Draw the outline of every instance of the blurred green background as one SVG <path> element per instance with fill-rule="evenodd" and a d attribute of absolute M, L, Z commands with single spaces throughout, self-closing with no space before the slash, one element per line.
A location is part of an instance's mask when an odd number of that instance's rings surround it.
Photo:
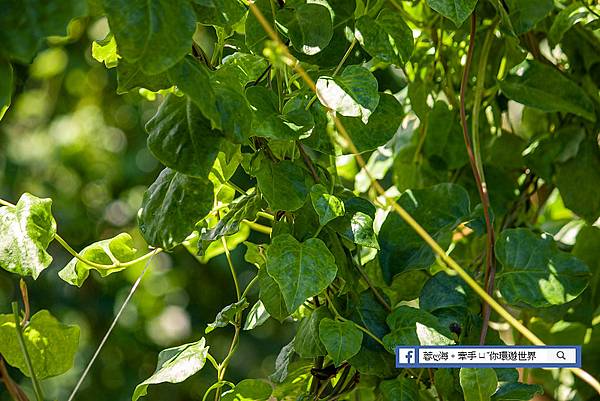
<path fill-rule="evenodd" d="M 116 73 L 91 58 L 91 42 L 103 39 L 108 31 L 106 19 L 76 19 L 69 25 L 69 37 L 51 38 L 30 66 L 15 65 L 15 92 L 12 105 L 0 124 L 0 197 L 15 203 L 23 192 L 53 199 L 53 211 L 61 235 L 77 250 L 100 239 L 109 238 L 121 232 L 130 232 L 135 239 L 138 249 L 145 250 L 146 246 L 136 229 L 136 215 L 144 191 L 154 180 L 161 168 L 145 146 L 146 134 L 143 127 L 155 112 L 160 100 L 149 101 L 137 92 L 116 95 Z M 130 400 L 135 386 L 154 371 L 158 352 L 165 348 L 196 340 L 203 336 L 205 327 L 222 307 L 234 301 L 235 296 L 224 254 L 203 265 L 181 247 L 176 252 L 157 256 L 78 394 L 77 400 Z M 47 399 L 66 400 L 143 266 L 138 266 L 100 280 L 94 272 L 81 289 L 66 284 L 56 274 L 71 258 L 62 248 L 52 244 L 50 250 L 55 262 L 35 281 L 28 279 L 32 311 L 48 309 L 63 322 L 80 325 L 81 331 L 80 349 L 73 369 L 66 374 L 43 382 Z M 271 318 L 266 324 L 242 336 L 240 347 L 230 365 L 226 379 L 235 382 L 246 377 L 264 377 L 272 372 L 276 353 L 291 339 L 294 326 L 290 323 L 280 325 Z M 215 372 L 208 364 L 199 374 L 178 385 L 150 386 L 148 400 L 196 400 L 214 380 Z M 2 270 L 0 274 L 0 313 L 10 313 L 10 302 L 18 298 L 18 277 Z M 213 355 L 219 360 L 226 354 L 233 330 L 225 327 L 206 336 Z M 243 284 L 250 280 L 255 268 L 244 261 L 245 245 L 240 245 L 232 253 Z M 10 373 L 31 394 L 30 382 L 14 369 Z M 3 387 L 0 391 L 0 400 L 9 400 Z M 260 234 L 252 233 L 249 240 L 261 241 Z M 256 292 L 249 295 L 253 301 L 257 296 Z"/>

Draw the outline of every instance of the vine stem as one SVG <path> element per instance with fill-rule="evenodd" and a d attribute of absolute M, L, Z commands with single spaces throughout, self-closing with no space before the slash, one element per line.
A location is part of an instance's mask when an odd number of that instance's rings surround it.
<path fill-rule="evenodd" d="M 534 345 L 545 345 L 545 343 L 513 316 L 481 287 L 455 260 L 444 251 L 440 246 L 414 218 L 403 208 L 387 195 L 385 190 L 369 171 L 364 160 L 348 134 L 345 128 L 337 116 L 332 111 L 331 116 L 340 135 L 346 139 L 348 146 L 359 164 L 365 171 L 372 185 L 394 211 L 424 240 L 446 265 L 455 270 L 460 277 L 476 292 L 478 296 L 486 302 L 502 317 Z M 292 56 L 287 47 L 281 40 L 276 32 L 253 2 L 249 1 L 249 6 L 251 11 L 255 16 L 265 31 L 278 46 L 287 59 L 286 63 L 294 68 L 313 92 L 318 93 L 315 83 L 298 61 Z M 591 386 L 600 394 L 600 382 L 584 370 L 579 368 L 567 368 Z"/>
<path fill-rule="evenodd" d="M 7 369 L 2 356 L 0 354 L 0 377 L 12 399 L 15 401 L 28 401 L 26 396 L 10 376 Z"/>
<path fill-rule="evenodd" d="M 495 235 L 494 230 L 489 212 L 490 206 L 489 197 L 486 184 L 483 178 L 483 170 L 478 167 L 477 158 L 481 159 L 479 147 L 474 150 L 468 130 L 466 118 L 465 96 L 468 83 L 470 68 L 472 62 L 476 38 L 476 15 L 474 11 L 471 15 L 470 38 L 469 45 L 460 88 L 460 117 L 463 130 L 463 137 L 467 151 L 472 172 L 475 179 L 480 198 L 482 203 L 487 235 L 486 242 L 486 268 L 484 282 L 484 287 L 488 295 L 491 297 L 493 293 L 493 285 L 495 273 L 495 260 L 494 249 Z M 483 308 L 483 313 L 484 317 L 480 336 L 480 344 L 484 344 L 487 333 L 491 311 L 489 303 L 484 303 Z M 485 77 L 477 77 L 483 80 Z"/>
<path fill-rule="evenodd" d="M 19 314 L 19 307 L 17 302 L 12 302 L 12 309 L 15 322 L 15 327 L 19 344 L 26 364 L 30 375 L 33 386 L 34 391 L 37 401 L 44 401 L 42 389 L 40 384 L 35 373 L 31 359 L 28 351 L 26 345 L 23 334 L 23 330 L 20 319 Z"/>
<path fill-rule="evenodd" d="M 118 321 L 134 294 L 147 270 L 149 269 L 152 258 L 155 254 L 153 254 L 147 261 L 142 271 L 132 286 L 127 296 L 118 311 L 92 357 L 88 363 L 71 393 L 67 401 L 73 401 L 78 391 L 85 379 L 91 368 L 111 334 Z"/>
<path fill-rule="evenodd" d="M 217 369 L 217 378 L 218 382 L 223 382 L 227 368 L 230 361 L 237 349 L 239 342 L 242 312 L 237 312 L 235 316 L 234 329 L 234 335 L 227 354 Z M 237 300 L 238 302 L 243 298 L 254 283 L 258 276 L 255 277 L 247 286 L 243 293 L 241 292 L 235 268 L 228 247 L 225 237 L 221 237 L 221 238 L 227 260 L 235 287 Z M 215 401 L 218 401 L 221 395 L 221 387 L 215 388 Z"/>
<path fill-rule="evenodd" d="M 480 175 L 481 183 L 481 187 L 485 189 L 487 195 L 487 186 L 480 149 L 479 120 L 485 81 L 485 71 L 490 50 L 493 36 L 498 20 L 496 19 L 489 28 L 483 43 L 478 65 L 477 76 L 477 80 L 474 95 L 472 115 L 472 145 L 475 157 L 475 165 Z M 486 264 L 486 273 L 484 279 L 485 287 L 488 293 L 491 297 L 494 289 L 495 269 L 496 271 L 495 258 L 493 254 L 494 239 L 489 240 L 489 231 L 488 234 L 488 241 L 491 241 L 491 246 L 488 244 L 486 252 L 491 254 L 491 264 Z M 480 345 L 484 345 L 488 329 L 491 309 L 487 303 L 483 307 L 483 321 L 480 336 Z M 488 229 L 487 222 L 489 219 L 489 214 L 486 221 L 486 229 Z M 490 209 L 488 194 L 487 205 Z M 494 234 L 493 224 L 490 231 Z"/>

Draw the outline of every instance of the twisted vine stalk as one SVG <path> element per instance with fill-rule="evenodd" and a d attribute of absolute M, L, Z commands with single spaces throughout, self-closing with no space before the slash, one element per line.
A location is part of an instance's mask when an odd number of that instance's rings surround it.
<path fill-rule="evenodd" d="M 490 215 L 490 205 L 489 196 L 486 183 L 484 177 L 479 146 L 474 147 L 470 138 L 467 125 L 466 116 L 465 98 L 470 68 L 472 62 L 475 44 L 476 22 L 476 14 L 473 12 L 470 19 L 471 20 L 468 51 L 461 81 L 460 92 L 460 116 L 463 133 L 463 137 L 473 175 L 475 179 L 480 199 L 482 203 L 487 236 L 486 241 L 486 250 L 484 286 L 488 295 L 492 296 L 493 292 L 495 272 L 496 268 L 494 251 L 495 239 L 495 234 L 493 224 Z M 491 312 L 489 303 L 484 303 L 483 313 L 484 317 L 480 336 L 480 344 L 484 344 L 489 323 L 490 313 Z M 478 82 L 483 80 L 484 76 L 478 77 Z M 477 145 L 479 144 L 478 135 L 477 133 Z M 481 57 L 485 57 L 483 53 Z"/>
<path fill-rule="evenodd" d="M 379 182 L 375 179 L 367 168 L 366 164 L 340 120 L 331 109 L 328 109 L 339 134 L 345 139 L 350 150 L 354 155 L 359 165 L 365 172 L 376 191 L 397 214 L 425 241 L 444 263 L 453 270 L 475 291 L 477 295 L 534 345 L 546 345 L 543 341 L 516 319 L 470 276 L 451 256 L 447 255 L 445 251 L 407 211 L 385 193 L 386 192 Z M 319 94 L 315 83 L 293 55 L 289 51 L 288 47 L 283 43 L 274 29 L 265 18 L 261 11 L 257 8 L 253 1 L 249 1 L 249 6 L 251 11 L 271 39 L 278 47 L 285 59 L 286 64 L 295 70 L 314 93 Z M 590 385 L 600 395 L 600 382 L 584 370 L 579 368 L 567 368 L 574 374 Z"/>

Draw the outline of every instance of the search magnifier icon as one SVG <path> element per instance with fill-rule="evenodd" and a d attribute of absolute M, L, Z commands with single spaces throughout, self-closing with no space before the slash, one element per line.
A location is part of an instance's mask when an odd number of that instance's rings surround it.
<path fill-rule="evenodd" d="M 560 350 L 562 351 L 557 351 L 556 355 L 557 357 L 557 358 L 561 359 L 566 360 L 566 358 L 564 352 L 564 351 Z"/>

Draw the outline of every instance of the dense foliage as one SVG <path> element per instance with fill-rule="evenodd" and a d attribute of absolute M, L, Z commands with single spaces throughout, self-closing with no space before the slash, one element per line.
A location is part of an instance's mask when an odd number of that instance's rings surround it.
<path fill-rule="evenodd" d="M 106 36 L 85 45 L 95 59 L 116 75 L 116 92 L 141 108 L 158 101 L 153 115 L 144 114 L 146 138 L 136 123 L 128 124 L 134 140 L 147 139 L 147 149 L 164 167 L 150 185 L 133 174 L 120 186 L 148 185 L 130 197 L 140 231 L 128 226 L 134 213 L 110 214 L 122 232 L 107 229 L 94 239 L 75 211 L 60 212 L 66 206 L 35 193 L 36 185 L 25 185 L 23 194 L 8 193 L 0 208 L 0 265 L 20 288 L 0 316 L 0 373 L 9 398 L 44 400 L 44 380 L 71 370 L 79 346 L 80 328 L 60 322 L 29 287 L 45 276 L 59 276 L 53 285 L 85 288 L 94 278 L 132 274 L 133 292 L 155 258 L 187 250 L 201 265 L 223 256 L 231 276 L 226 285 L 234 294 L 194 336 L 193 341 L 165 349 L 158 354 L 155 370 L 135 388 L 119 388 L 122 399 L 152 398 L 155 388 L 210 371 L 211 382 L 190 392 L 193 399 L 254 400 L 528 400 L 540 394 L 555 400 L 597 400 L 600 359 L 600 6 L 579 1 L 524 0 L 255 0 L 174 0 L 20 1 L 0 0 L 0 117 L 7 112 L 7 159 L 29 159 L 34 172 L 39 150 L 14 138 L 33 129 L 28 121 L 9 115 L 26 109 L 24 83 L 27 74 L 50 78 L 59 50 L 80 38 L 83 26 L 109 22 Z M 585 370 L 445 369 L 396 369 L 393 352 L 396 345 L 537 344 L 583 344 Z M 139 155 L 95 153 L 93 144 L 110 135 L 104 147 L 111 151 L 120 137 L 102 121 L 85 114 L 62 122 L 45 134 L 68 141 L 55 132 L 89 124 L 89 135 L 82 141 L 89 157 L 67 148 L 60 157 L 108 181 L 132 159 L 145 166 Z M 235 384 L 228 376 L 240 344 L 268 322 L 293 325 L 293 336 L 277 355 L 268 378 L 242 374 Z M 56 243 L 69 253 L 72 260 L 53 262 L 51 245 Z M 96 186 L 86 195 L 87 205 L 111 197 Z M 62 165 L 60 185 L 73 187 L 74 173 Z M 124 101 L 113 96 L 95 106 L 107 111 Z M 2 188 L 15 187 L 16 167 L 3 178 Z M 62 213 L 71 213 L 70 235 L 63 237 Z M 87 241 L 77 251 L 64 238 Z M 242 277 L 240 263 L 253 265 L 251 273 Z M 204 288 L 224 286 L 204 276 Z M 58 91 L 52 104 L 70 97 Z M 71 94 L 86 95 L 71 82 Z M 55 57 L 45 68 L 40 56 Z M 91 90 L 89 104 L 101 95 Z M 232 335 L 226 344 L 218 332 Z"/>

